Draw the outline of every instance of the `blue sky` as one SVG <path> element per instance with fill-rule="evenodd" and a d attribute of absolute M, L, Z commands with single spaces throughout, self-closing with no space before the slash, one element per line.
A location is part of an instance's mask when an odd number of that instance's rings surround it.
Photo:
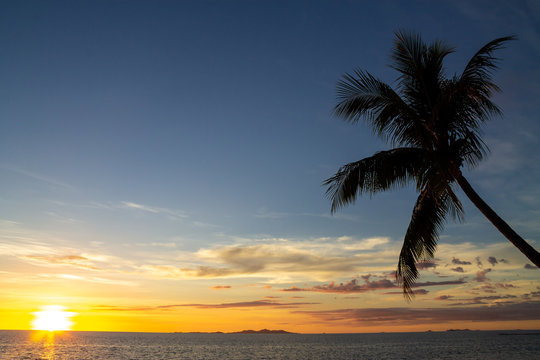
<path fill-rule="evenodd" d="M 490 158 L 467 176 L 478 192 L 536 248 L 540 248 L 539 133 L 540 93 L 540 6 L 535 1 L 410 1 L 271 1 L 25 1 L 4 1 L 0 6 L 0 80 L 0 216 L 2 220 L 3 270 L 11 280 L 25 272 L 28 258 L 35 267 L 42 251 L 62 257 L 93 253 L 117 259 L 123 269 L 157 265 L 182 267 L 204 263 L 225 266 L 238 263 L 214 257 L 227 246 L 290 246 L 298 249 L 325 243 L 325 251 L 308 248 L 323 257 L 342 245 L 376 238 L 388 253 L 388 266 L 397 262 L 398 250 L 416 197 L 411 187 L 357 200 L 356 204 L 330 216 L 330 205 L 321 183 L 343 165 L 389 147 L 374 137 L 366 126 L 346 124 L 332 115 L 336 83 L 344 73 L 361 67 L 391 84 L 396 76 L 388 66 L 394 30 L 405 29 L 419 32 L 427 40 L 442 39 L 456 47 L 456 53 L 448 57 L 448 74 L 458 72 L 479 47 L 497 37 L 514 34 L 520 38 L 498 53 L 503 61 L 494 78 L 504 92 L 495 96 L 505 115 L 485 125 L 485 139 L 492 151 Z M 440 244 L 455 245 L 457 258 L 464 249 L 502 246 L 500 252 L 510 251 L 516 262 L 513 275 L 528 261 L 512 249 L 506 250 L 506 241 L 464 197 L 466 223 L 447 225 Z M 341 273 L 321 272 L 308 279 L 315 281 L 346 280 L 370 270 L 372 265 L 362 263 Z M 273 283 L 294 284 L 294 276 L 273 277 Z M 49 258 L 49 266 L 81 265 Z M 42 246 L 21 255 L 26 240 L 30 246 Z M 538 281 L 538 272 L 526 272 L 531 281 Z M 377 245 L 370 243 L 363 248 L 372 251 Z M 291 271 L 293 264 L 278 271 Z"/>

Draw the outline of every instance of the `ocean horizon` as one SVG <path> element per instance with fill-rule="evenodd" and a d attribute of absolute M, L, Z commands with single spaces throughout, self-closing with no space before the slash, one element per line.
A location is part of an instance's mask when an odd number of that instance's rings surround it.
<path fill-rule="evenodd" d="M 270 334 L 147 332 L 73 331 L 55 332 L 24 330 L 0 330 L 0 359 L 45 359 L 49 360 L 124 359 L 279 359 L 406 359 L 524 359 L 538 358 L 540 354 L 540 330 L 472 330 L 370 333 Z"/>

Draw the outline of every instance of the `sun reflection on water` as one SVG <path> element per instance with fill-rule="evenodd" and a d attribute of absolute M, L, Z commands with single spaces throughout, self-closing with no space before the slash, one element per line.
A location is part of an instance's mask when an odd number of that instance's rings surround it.
<path fill-rule="evenodd" d="M 39 351 L 39 355 L 38 359 L 43 360 L 49 360 L 56 359 L 55 337 L 62 336 L 62 332 L 46 331 L 39 330 L 32 333 L 31 338 L 32 342 L 37 343 L 42 346 Z"/>

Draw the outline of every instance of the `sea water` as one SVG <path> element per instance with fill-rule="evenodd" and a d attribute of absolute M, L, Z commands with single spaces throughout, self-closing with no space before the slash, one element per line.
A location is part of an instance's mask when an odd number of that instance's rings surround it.
<path fill-rule="evenodd" d="M 406 333 L 350 334 L 203 334 L 157 333 L 89 332 L 70 332 L 56 333 L 25 331 L 0 331 L 0 359 L 48 359 L 71 359 L 75 360 L 98 359 L 108 360 L 139 359 L 151 360 L 164 359 L 294 359 L 302 360 L 359 359 L 506 359 L 520 360 L 540 359 L 540 331 L 466 331 Z"/>

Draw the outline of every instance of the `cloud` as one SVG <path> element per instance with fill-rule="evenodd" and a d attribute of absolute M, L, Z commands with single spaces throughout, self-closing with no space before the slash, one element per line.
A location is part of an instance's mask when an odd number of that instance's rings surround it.
<path fill-rule="evenodd" d="M 475 258 L 476 264 L 479 268 L 483 268 L 483 264 L 480 258 L 481 257 L 477 257 Z"/>
<path fill-rule="evenodd" d="M 132 202 L 122 201 L 121 203 L 123 207 L 148 212 L 156 214 L 165 214 L 171 216 L 175 218 L 189 218 L 185 213 L 165 208 L 153 207 Z"/>
<path fill-rule="evenodd" d="M 489 302 L 496 304 L 500 304 L 500 302 L 496 302 L 497 300 L 510 299 L 514 299 L 518 297 L 514 295 L 493 295 L 489 296 L 480 296 L 472 298 L 459 299 L 460 303 L 449 304 L 452 306 L 454 306 L 473 305 L 486 304 L 486 300 Z M 454 299 L 457 301 L 458 299 Z"/>
<path fill-rule="evenodd" d="M 538 267 L 534 265 L 528 264 L 528 263 L 524 265 L 524 269 L 534 270 L 538 269 Z"/>
<path fill-rule="evenodd" d="M 195 276 L 234 276 L 256 274 L 262 276 L 274 277 L 278 274 L 288 274 L 286 275 L 299 274 L 327 278 L 336 274 L 340 275 L 358 271 L 363 260 L 372 261 L 371 254 L 354 254 L 340 246 L 336 248 L 335 244 L 317 242 L 313 243 L 293 242 L 281 239 L 276 239 L 271 243 L 261 244 L 225 246 L 199 250 L 195 255 L 201 260 L 212 263 L 213 265 L 200 268 L 196 271 L 191 273 Z"/>
<path fill-rule="evenodd" d="M 428 290 L 422 289 L 416 289 L 418 290 L 414 290 L 413 293 L 415 295 L 426 295 L 430 292 Z M 391 292 L 387 292 L 381 294 L 385 295 L 403 295 L 403 291 L 393 291 Z"/>
<path fill-rule="evenodd" d="M 440 286 L 455 285 L 459 285 L 464 284 L 466 283 L 463 278 L 462 279 L 445 281 L 441 281 L 435 282 L 431 281 L 415 283 L 416 284 L 412 286 L 414 287 L 418 287 L 433 286 Z"/>
<path fill-rule="evenodd" d="M 489 281 L 488 277 L 485 275 L 493 270 L 490 268 L 488 268 L 484 270 L 477 271 L 474 281 L 481 282 Z"/>
<path fill-rule="evenodd" d="M 359 326 L 368 326 L 383 325 L 400 327 L 398 326 L 425 324 L 444 324 L 459 321 L 472 321 L 479 322 L 540 320 L 540 302 L 525 302 L 521 303 L 501 303 L 490 306 L 474 307 L 428 308 L 365 308 L 328 310 L 316 311 L 292 311 L 295 313 L 309 315 L 320 320 L 330 322 L 344 322 L 348 324 L 355 324 Z"/>
<path fill-rule="evenodd" d="M 212 286 L 211 289 L 216 290 L 230 289 L 232 287 L 228 285 L 215 285 L 217 286 Z"/>
<path fill-rule="evenodd" d="M 316 305 L 320 303 L 308 302 L 284 302 L 273 300 L 266 300 L 260 300 L 241 302 L 213 304 L 195 303 L 183 304 L 175 304 L 151 306 L 141 306 L 127 307 L 103 305 L 99 305 L 92 307 L 97 310 L 108 311 L 164 311 L 175 308 L 184 307 L 192 307 L 202 309 L 213 309 L 236 308 L 258 308 L 262 307 L 273 308 L 298 308 L 307 305 Z"/>
<path fill-rule="evenodd" d="M 319 303 L 307 302 L 283 302 L 272 300 L 266 300 L 261 300 L 252 301 L 244 302 L 227 303 L 215 304 L 191 304 L 171 305 L 174 306 L 191 307 L 195 307 L 201 309 L 211 309 L 234 308 L 244 308 L 259 307 L 282 308 L 294 308 L 301 307 L 305 305 L 314 305 Z"/>
<path fill-rule="evenodd" d="M 244 239 L 236 239 L 236 241 L 248 243 L 203 248 L 194 253 L 185 254 L 183 264 L 178 256 L 168 262 L 164 259 L 158 263 L 154 262 L 136 266 L 136 272 L 154 277 L 179 279 L 196 278 L 229 278 L 252 277 L 265 278 L 277 283 L 293 283 L 297 281 L 326 281 L 361 272 L 366 266 L 373 266 L 379 271 L 384 271 L 395 266 L 395 253 L 389 249 L 376 250 L 376 256 L 368 250 L 356 250 L 376 247 L 387 242 L 387 238 L 371 238 L 358 241 L 349 237 L 339 238 L 319 238 L 312 241 L 294 241 L 278 238 L 256 240 Z M 359 242 L 360 246 L 354 245 L 349 242 Z"/>
<path fill-rule="evenodd" d="M 365 280 L 364 284 L 359 284 L 357 279 L 353 279 L 345 283 L 341 283 L 337 284 L 333 281 L 327 284 L 319 285 L 306 288 L 301 288 L 293 286 L 289 288 L 282 289 L 281 291 L 288 292 L 296 292 L 303 291 L 327 293 L 361 293 L 374 290 L 386 289 L 401 288 L 395 282 L 387 279 L 382 279 L 374 281 Z M 425 282 L 417 283 L 412 287 L 440 286 L 447 285 L 456 285 L 466 283 L 462 278 L 458 280 L 436 282 L 429 281 Z M 427 291 L 422 289 L 420 292 Z"/>
<path fill-rule="evenodd" d="M 36 262 L 47 264 L 58 265 L 69 265 L 74 266 L 80 268 L 92 270 L 102 270 L 101 268 L 97 267 L 92 263 L 90 259 L 84 256 L 76 255 L 27 255 L 23 257 Z"/>
<path fill-rule="evenodd" d="M 122 286 L 136 286 L 137 284 L 136 282 L 123 280 L 112 279 L 100 277 L 91 277 L 69 274 L 49 274 L 43 273 L 37 275 L 41 278 L 59 279 L 77 281 L 82 281 L 109 285 Z"/>
<path fill-rule="evenodd" d="M 67 190 L 75 190 L 75 187 L 67 183 L 57 180 L 46 175 L 36 173 L 32 172 L 16 167 L 6 164 L 0 164 L 0 169 L 6 170 L 22 175 L 47 183 L 54 186 L 63 188 Z"/>
<path fill-rule="evenodd" d="M 351 251 L 361 251 L 372 250 L 376 248 L 389 243 L 390 239 L 387 237 L 375 237 L 363 239 L 359 240 L 351 237 L 341 237 L 336 240 L 341 244 L 341 245 L 344 250 Z"/>
<path fill-rule="evenodd" d="M 448 300 L 454 297 L 455 296 L 449 295 L 441 295 L 434 298 L 434 300 L 443 301 Z"/>
<path fill-rule="evenodd" d="M 457 272 L 463 273 L 464 271 L 464 269 L 463 268 L 459 266 L 460 267 L 452 268 L 451 269 L 452 271 Z"/>
<path fill-rule="evenodd" d="M 201 266 L 193 268 L 186 268 L 169 265 L 143 265 L 138 267 L 138 271 L 151 276 L 176 279 L 193 278 L 216 278 L 232 276 L 238 274 L 234 270 L 226 268 L 221 268 L 206 266 Z"/>
<path fill-rule="evenodd" d="M 533 298 L 540 298 L 540 291 L 532 291 L 534 292 L 527 293 L 522 295 L 522 298 L 526 299 Z"/>
<path fill-rule="evenodd" d="M 302 289 L 294 287 L 287 289 L 283 289 L 280 291 L 307 291 L 329 293 L 358 293 L 367 291 L 371 290 L 382 289 L 396 288 L 397 287 L 395 283 L 387 279 L 383 279 L 375 281 L 371 281 L 367 280 L 364 284 L 358 284 L 357 279 L 353 279 L 345 283 L 337 284 L 333 281 L 328 284 L 320 285 Z"/>
<path fill-rule="evenodd" d="M 437 267 L 437 264 L 432 261 L 421 261 L 416 264 L 417 269 L 419 270 L 423 270 Z"/>
<path fill-rule="evenodd" d="M 467 261 L 461 261 L 460 259 L 453 257 L 452 262 L 453 264 L 458 265 L 471 265 L 471 262 Z"/>
<path fill-rule="evenodd" d="M 485 293 L 495 293 L 500 289 L 504 290 L 518 288 L 518 286 L 512 284 L 506 283 L 485 283 L 478 287 L 473 288 L 473 290 L 476 290 L 481 291 Z"/>
<path fill-rule="evenodd" d="M 496 258 L 492 256 L 489 256 L 488 258 L 488 262 L 493 266 L 496 266 L 494 265 L 498 264 L 498 262 Z"/>

